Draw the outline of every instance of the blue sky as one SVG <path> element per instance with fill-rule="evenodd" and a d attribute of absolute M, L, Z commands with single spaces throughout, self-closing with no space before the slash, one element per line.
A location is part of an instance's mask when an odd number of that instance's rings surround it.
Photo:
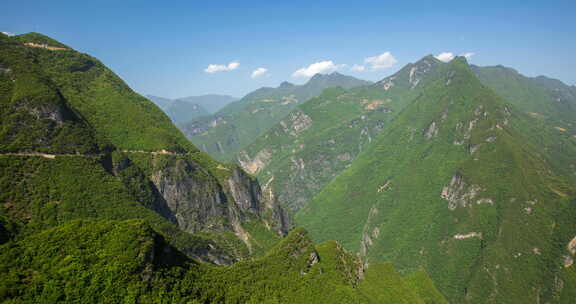
<path fill-rule="evenodd" d="M 134 89 L 143 94 L 152 94 L 172 98 L 210 93 L 230 94 L 239 97 L 261 86 L 275 86 L 285 80 L 300 84 L 307 80 L 306 76 L 315 71 L 327 72 L 334 70 L 364 79 L 378 80 L 396 71 L 406 64 L 427 55 L 448 52 L 455 54 L 474 53 L 469 62 L 479 65 L 503 65 L 512 67 L 529 76 L 544 75 L 557 78 L 569 84 L 576 84 L 576 1 L 502 1 L 321 1 L 89 1 L 5 1 L 0 12 L 0 31 L 18 34 L 34 31 L 48 35 L 78 50 L 97 57 L 117 73 Z M 252 73 L 260 67 L 267 72 L 252 79 Z"/>

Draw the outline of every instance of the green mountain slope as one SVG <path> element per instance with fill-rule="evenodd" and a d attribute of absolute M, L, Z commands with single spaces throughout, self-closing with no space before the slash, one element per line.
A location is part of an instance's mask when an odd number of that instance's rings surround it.
<path fill-rule="evenodd" d="M 556 169 L 548 151 L 534 144 L 534 136 L 525 136 L 536 121 L 481 84 L 463 58 L 458 58 L 440 68 L 441 76 L 426 85 L 418 95 L 353 163 L 318 194 L 311 203 L 297 213 L 296 222 L 307 228 L 315 240 L 337 239 L 348 249 L 357 251 L 371 262 L 390 260 L 403 271 L 425 267 L 440 290 L 454 303 L 536 303 L 554 300 L 560 289 L 554 282 L 563 276 L 567 244 L 576 233 L 572 220 L 562 215 L 573 214 L 575 190 L 573 178 Z M 567 230 L 560 234 L 556 227 Z M 562 286 L 569 291 L 575 286 Z"/>
<path fill-rule="evenodd" d="M 267 132 L 256 140 L 237 155 L 237 160 L 248 173 L 256 174 L 265 187 L 264 192 L 291 210 L 296 211 L 302 207 L 329 182 L 352 163 L 358 154 L 368 146 L 372 141 L 409 102 L 420 94 L 420 89 L 431 79 L 435 79 L 437 70 L 443 63 L 432 56 L 428 56 L 415 63 L 407 65 L 397 73 L 371 86 L 347 90 L 341 89 L 330 89 L 302 104 Z"/>
<path fill-rule="evenodd" d="M 261 88 L 247 95 L 240 100 L 229 104 L 212 116 L 202 118 L 181 126 L 184 133 L 204 151 L 219 160 L 231 160 L 234 154 L 242 149 L 281 120 L 297 106 L 312 97 L 318 96 L 324 89 L 337 87 L 350 88 L 369 84 L 369 82 L 336 73 L 326 75 L 317 74 L 304 85 L 295 85 L 285 82 L 276 88 Z"/>
<path fill-rule="evenodd" d="M 535 118 L 528 123 L 518 127 L 531 143 L 544 149 L 549 157 L 550 164 L 557 170 L 563 171 L 565 175 L 575 177 L 576 163 L 574 159 L 574 140 L 576 136 L 576 92 L 573 87 L 568 86 L 557 80 L 541 76 L 533 78 L 524 76 L 512 69 L 501 66 L 489 67 L 471 67 L 481 82 L 492 89 L 520 110 Z"/>
<path fill-rule="evenodd" d="M 19 241 L 0 246 L 0 273 L 3 279 L 0 283 L 0 299 L 8 303 L 71 302 L 110 303 L 421 303 L 447 303 L 434 287 L 426 284 L 429 280 L 424 273 L 418 273 L 418 286 L 412 284 L 413 278 L 405 278 L 398 275 L 390 264 L 379 267 L 370 268 L 364 277 L 362 265 L 356 257 L 348 253 L 334 242 L 315 245 L 301 228 L 293 231 L 283 241 L 261 258 L 224 267 L 196 263 L 180 253 L 142 221 L 135 220 L 123 221 L 81 220 L 66 223 L 30 236 Z"/>
<path fill-rule="evenodd" d="M 474 72 L 483 84 L 491 88 L 497 93 L 522 110 L 539 119 L 547 121 L 548 123 L 559 127 L 561 132 L 567 132 L 576 133 L 576 90 L 572 87 L 564 84 L 560 81 L 542 76 L 532 78 L 524 76 L 513 69 L 501 66 L 483 67 L 471 66 Z M 563 131 L 560 129 L 568 129 Z"/>
<path fill-rule="evenodd" d="M 263 200 L 258 182 L 235 166 L 220 164 L 195 148 L 154 104 L 133 92 L 117 76 L 95 59 L 39 34 L 33 33 L 14 37 L 0 35 L 0 112 L 3 118 L 0 122 L 0 166 L 1 173 L 0 216 L 3 222 L 0 239 L 8 240 L 25 236 L 69 220 L 83 218 L 118 219 L 145 219 L 174 245 L 190 256 L 219 263 L 229 263 L 264 250 L 289 229 L 289 224 L 281 209 L 273 203 Z M 258 233 L 252 235 L 248 229 Z"/>

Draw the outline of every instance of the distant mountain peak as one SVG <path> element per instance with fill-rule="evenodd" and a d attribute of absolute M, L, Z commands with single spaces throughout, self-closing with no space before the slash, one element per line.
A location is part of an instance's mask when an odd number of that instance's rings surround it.
<path fill-rule="evenodd" d="M 295 86 L 294 84 L 287 81 L 283 81 L 279 86 L 279 88 L 290 88 Z"/>
<path fill-rule="evenodd" d="M 342 74 L 338 72 L 333 72 L 328 74 L 324 74 L 318 73 L 311 77 L 309 81 L 304 86 L 313 86 L 318 85 L 322 83 L 332 83 L 336 86 L 341 86 L 345 87 L 344 83 L 354 83 L 354 86 L 363 85 L 367 85 L 371 83 L 371 82 L 364 80 L 359 79 L 352 76 Z"/>

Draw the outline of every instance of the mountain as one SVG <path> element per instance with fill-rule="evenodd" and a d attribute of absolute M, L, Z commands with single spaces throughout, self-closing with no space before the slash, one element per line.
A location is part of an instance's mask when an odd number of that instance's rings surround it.
<path fill-rule="evenodd" d="M 182 124 L 187 123 L 197 118 L 210 115 L 233 101 L 238 99 L 234 97 L 225 95 L 207 94 L 208 95 L 193 96 L 175 99 L 169 99 L 151 95 L 147 95 L 146 97 L 153 102 L 167 114 L 175 124 Z"/>
<path fill-rule="evenodd" d="M 408 64 L 398 72 L 370 86 L 347 90 L 341 89 L 327 89 L 319 96 L 299 105 L 286 117 L 244 149 L 237 154 L 237 161 L 248 172 L 257 176 L 264 186 L 264 192 L 284 206 L 295 212 L 301 208 L 336 176 L 353 163 L 358 154 L 368 146 L 378 134 L 387 128 L 391 120 L 414 98 L 420 94 L 420 90 L 429 80 L 434 78 L 436 70 L 443 63 L 432 56 L 428 56 L 413 64 Z"/>
<path fill-rule="evenodd" d="M 172 120 L 176 124 L 186 123 L 198 117 L 209 115 L 210 113 L 206 110 L 200 105 L 185 101 L 181 100 L 175 100 L 166 111 L 166 113 Z"/>
<path fill-rule="evenodd" d="M 185 135 L 197 144 L 201 149 L 217 159 L 224 160 L 231 160 L 234 154 L 242 149 L 281 120 L 297 106 L 310 98 L 317 96 L 325 89 L 338 87 L 349 88 L 368 85 L 369 82 L 334 72 L 330 74 L 318 74 L 312 77 L 305 85 L 295 85 L 284 81 L 279 87 L 275 88 L 264 87 L 248 94 L 240 100 L 229 104 L 212 116 L 200 118 L 187 124 L 180 126 Z"/>
<path fill-rule="evenodd" d="M 505 98 L 520 109 L 541 120 L 545 120 L 548 124 L 555 124 L 573 133 L 576 133 L 576 91 L 573 86 L 569 86 L 558 80 L 549 78 L 544 76 L 532 77 L 527 77 L 522 75 L 512 68 L 505 67 L 501 66 L 482 67 L 472 66 L 473 71 L 483 84 L 491 88 L 501 96 Z"/>
<path fill-rule="evenodd" d="M 354 161 L 357 155 L 370 144 L 377 134 L 388 126 L 388 122 L 410 101 L 417 96 L 425 83 L 436 76 L 435 71 L 444 64 L 432 56 L 427 56 L 415 63 L 406 65 L 398 72 L 370 86 L 348 90 L 329 90 L 299 106 L 289 115 L 237 154 L 236 161 L 248 172 L 256 175 L 265 187 L 264 192 L 278 200 L 282 205 L 295 212 L 303 206 L 329 182 Z M 573 155 L 561 152 L 569 145 L 575 133 L 572 129 L 576 114 L 570 105 L 576 104 L 576 98 L 569 94 L 573 88 L 542 76 L 535 78 L 525 77 L 512 69 L 503 67 L 480 67 L 471 65 L 472 69 L 482 83 L 491 88 L 521 110 L 538 119 L 537 125 L 533 120 L 531 128 L 540 130 L 526 134 L 537 145 L 542 146 L 553 155 L 552 159 L 559 169 L 573 170 L 570 161 Z M 564 136 L 546 135 L 550 131 Z M 547 114 L 535 115 L 534 111 Z M 564 96 L 561 103 L 558 96 Z M 558 117 L 565 119 L 553 120 Z"/>
<path fill-rule="evenodd" d="M 166 111 L 174 101 L 171 99 L 166 98 L 152 95 L 146 95 L 146 99 L 147 98 L 158 106 L 158 107 L 164 111 Z"/>
<path fill-rule="evenodd" d="M 567 303 L 574 287 L 572 262 L 576 253 L 576 229 L 573 224 L 576 207 L 575 174 L 560 169 L 553 154 L 576 155 L 576 141 L 553 132 L 553 125 L 543 130 L 537 129 L 538 121 L 483 84 L 462 56 L 447 64 L 442 64 L 416 95 L 345 171 L 335 177 L 310 203 L 296 213 L 296 223 L 306 228 L 317 242 L 332 239 L 339 240 L 346 249 L 360 253 L 370 263 L 389 260 L 402 272 L 425 268 L 441 292 L 453 303 Z M 542 139 L 564 142 L 563 151 L 553 152 L 537 144 Z"/>
<path fill-rule="evenodd" d="M 215 161 L 186 140 L 160 109 L 143 97 L 136 94 L 119 78 L 96 59 L 40 34 L 32 33 L 13 37 L 0 34 L 0 143 L 0 287 L 0 301 L 14 303 L 297 303 L 448 303 L 422 268 L 408 275 L 400 275 L 390 263 L 374 263 L 368 267 L 358 255 L 350 253 L 333 241 L 315 244 L 304 229 L 297 228 L 286 234 L 291 226 L 282 209 L 262 194 L 258 182 L 236 166 Z"/>
<path fill-rule="evenodd" d="M 264 201 L 258 182 L 236 166 L 218 163 L 192 145 L 154 104 L 133 92 L 124 82 L 96 59 L 76 51 L 43 35 L 32 33 L 13 37 L 0 36 L 0 113 L 0 169 L 1 173 L 0 216 L 3 221 L 0 240 L 18 239 L 73 219 L 96 218 L 109 220 L 144 219 L 174 246 L 191 257 L 217 263 L 229 263 L 262 252 L 288 231 L 290 224 L 282 209 L 271 202 Z"/>
<path fill-rule="evenodd" d="M 182 101 L 190 103 L 196 104 L 207 110 L 210 114 L 214 114 L 227 105 L 239 99 L 238 98 L 226 95 L 210 94 L 205 94 L 207 95 L 193 96 L 185 97 L 176 99 L 175 101 Z"/>
<path fill-rule="evenodd" d="M 182 100 L 172 100 L 156 96 L 148 95 L 147 98 L 153 102 L 165 112 L 170 118 L 174 124 L 186 123 L 198 117 L 209 115 L 209 112 L 200 105 L 198 104 Z"/>

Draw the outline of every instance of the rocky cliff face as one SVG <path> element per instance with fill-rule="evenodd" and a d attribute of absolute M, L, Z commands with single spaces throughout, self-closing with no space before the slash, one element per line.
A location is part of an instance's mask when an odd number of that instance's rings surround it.
<path fill-rule="evenodd" d="M 193 155 L 181 154 L 172 155 L 168 154 L 148 154 L 140 152 L 128 153 L 126 158 L 130 164 L 126 166 L 117 161 L 117 174 L 121 176 L 122 170 L 135 169 L 144 172 L 142 178 L 150 180 L 150 194 L 147 206 L 175 224 L 182 230 L 192 234 L 204 231 L 220 232 L 231 231 L 251 250 L 252 244 L 252 236 L 242 227 L 245 223 L 255 221 L 281 236 L 286 234 L 291 226 L 289 218 L 275 201 L 264 195 L 257 180 L 247 174 L 237 166 L 225 166 L 221 164 L 208 168 L 195 160 Z"/>

